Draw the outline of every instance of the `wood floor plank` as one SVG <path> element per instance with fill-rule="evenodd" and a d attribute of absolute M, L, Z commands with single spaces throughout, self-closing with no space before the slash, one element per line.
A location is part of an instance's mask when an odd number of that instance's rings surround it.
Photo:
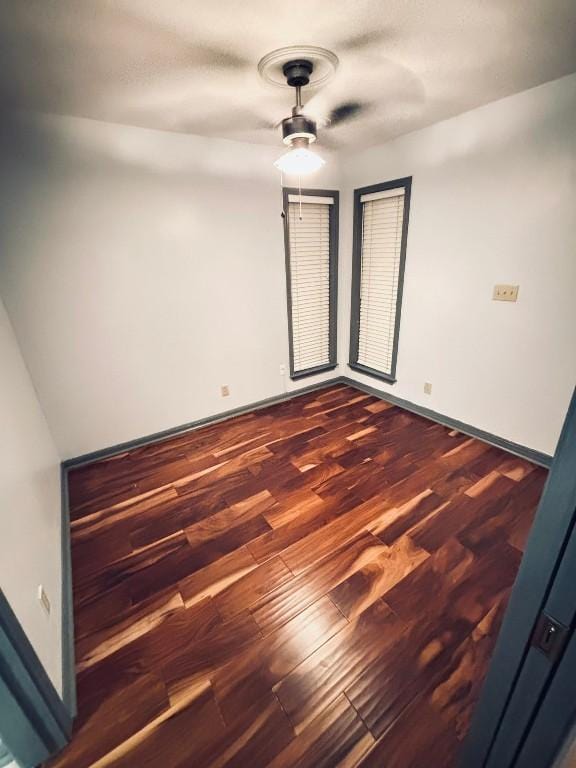
<path fill-rule="evenodd" d="M 371 663 L 382 656 L 387 657 L 386 651 L 404 632 L 404 625 L 383 602 L 378 601 L 298 666 L 275 687 L 275 691 L 298 734 L 324 710 L 329 703 L 345 692 Z"/>
<path fill-rule="evenodd" d="M 160 678 L 152 674 L 147 674 L 136 678 L 132 683 L 118 690 L 111 696 L 105 700 L 86 722 L 75 727 L 72 743 L 52 764 L 54 768 L 87 768 L 122 743 L 126 737 L 126 733 L 135 732 L 141 729 L 168 708 L 169 704 L 165 688 Z"/>
<path fill-rule="evenodd" d="M 359 675 L 345 687 L 344 692 L 364 722 L 376 738 L 382 736 L 401 715 L 404 710 L 421 692 L 430 690 L 451 672 L 451 661 L 456 650 L 470 633 L 470 625 L 463 619 L 447 619 L 440 627 L 419 622 L 413 624 L 395 637 L 376 658 L 372 658 Z M 419 674 L 414 674 L 416 668 Z"/>
<path fill-rule="evenodd" d="M 211 678 L 214 691 L 225 720 L 229 722 L 233 720 L 239 711 L 243 711 L 259 698 L 268 696 L 276 684 L 329 639 L 347 625 L 347 621 L 327 597 L 323 597 L 267 637 L 260 640 L 243 653 L 224 666 L 215 671 Z"/>
<path fill-rule="evenodd" d="M 346 698 L 342 694 L 331 704 L 269 764 L 270 768 L 353 768 L 374 744 L 374 739 Z"/>
<path fill-rule="evenodd" d="M 94 512 L 72 519 L 71 525 L 72 544 L 85 538 L 90 538 L 98 531 L 116 525 L 120 521 L 141 519 L 144 512 L 151 510 L 156 510 L 156 512 L 168 502 L 177 498 L 177 490 L 170 486 L 140 494 L 133 494 L 122 501 L 112 496 L 110 505 L 102 505 L 94 504 Z"/>
<path fill-rule="evenodd" d="M 281 586 L 256 603 L 251 610 L 264 635 L 269 634 L 327 593 L 354 572 L 373 560 L 385 550 L 385 546 L 369 533 L 364 532 L 319 562 L 312 568 Z"/>
<path fill-rule="evenodd" d="M 362 504 L 353 507 L 347 512 L 340 515 L 334 520 L 290 546 L 282 552 L 282 558 L 295 574 L 299 574 L 326 555 L 334 551 L 336 547 L 355 537 L 361 531 L 373 520 L 383 514 L 386 510 L 386 504 L 378 497 Z"/>
<path fill-rule="evenodd" d="M 459 540 L 469 548 L 477 552 L 486 551 L 504 539 L 516 543 L 518 549 L 523 550 L 526 537 L 532 521 L 533 511 L 543 488 L 543 474 L 536 470 L 531 473 L 525 473 L 521 479 L 517 480 L 517 487 L 513 494 L 484 507 L 483 514 L 470 521 L 458 534 Z"/>
<path fill-rule="evenodd" d="M 409 614 L 406 605 L 401 605 L 400 588 L 393 588 L 384 598 L 398 613 L 411 622 L 409 629 L 393 648 L 375 662 L 346 690 L 346 694 L 374 735 L 380 737 L 419 692 L 438 686 L 441 680 L 451 676 L 457 649 L 472 632 L 474 628 L 490 611 L 494 600 L 504 595 L 510 587 L 519 563 L 512 556 L 512 548 L 504 542 L 503 551 L 470 561 L 467 569 L 461 569 L 458 580 L 453 581 L 453 571 L 444 572 L 432 609 L 428 605 L 426 622 L 421 622 L 422 612 Z M 474 671 L 479 678 L 487 665 L 487 658 Z M 502 560 L 508 560 L 507 573 L 501 571 L 496 564 Z M 418 668 L 418 676 L 411 675 L 411 670 Z"/>
<path fill-rule="evenodd" d="M 227 508 L 227 504 L 220 494 L 212 489 L 203 489 L 196 494 L 180 495 L 173 488 L 175 497 L 163 506 L 160 515 L 153 508 L 138 516 L 137 521 L 133 522 L 130 537 L 131 542 L 134 549 L 142 548 L 170 535 L 183 530 L 202 520 L 209 518 Z"/>
<path fill-rule="evenodd" d="M 299 395 L 280 403 L 169 437 L 71 470 L 69 477 L 78 695 L 78 714 L 71 743 L 47 768 L 125 768 L 133 766 L 251 768 L 385 766 L 389 768 L 453 768 L 485 674 L 547 472 L 529 462 L 340 383 Z"/>
<path fill-rule="evenodd" d="M 272 530 L 270 526 L 261 514 L 242 519 L 242 517 L 233 522 L 224 518 L 213 522 L 200 523 L 188 528 L 184 532 L 190 548 L 190 557 L 194 562 L 194 571 L 202 568 L 218 560 L 225 555 L 236 550 L 260 536 Z M 227 509 L 222 513 L 228 513 Z M 194 572 L 190 569 L 188 573 Z"/>
<path fill-rule="evenodd" d="M 123 615 L 132 609 L 132 600 L 127 583 L 121 583 L 117 586 L 103 594 L 95 595 L 92 600 L 81 603 L 82 596 L 76 588 L 74 592 L 74 620 L 75 640 L 78 642 L 87 636 L 101 631 L 121 620 Z"/>
<path fill-rule="evenodd" d="M 395 510 L 393 514 L 379 518 L 368 526 L 369 530 L 386 544 L 390 545 L 405 533 L 424 520 L 430 515 L 440 510 L 447 503 L 430 489 L 426 489 Z"/>
<path fill-rule="evenodd" d="M 360 768 L 421 768 L 445 768 L 456 765 L 460 748 L 460 744 L 451 724 L 443 720 L 436 709 L 428 702 L 425 696 L 419 696 L 405 712 L 357 765 Z"/>
<path fill-rule="evenodd" d="M 192 644 L 182 645 L 177 651 L 173 650 L 169 657 L 159 660 L 158 665 L 172 704 L 191 697 L 198 690 L 204 690 L 209 683 L 214 668 L 221 666 L 250 646 L 260 638 L 260 633 L 254 619 L 247 611 L 225 622 L 219 623 L 206 635 Z"/>
<path fill-rule="evenodd" d="M 250 608 L 263 597 L 292 579 L 294 575 L 280 557 L 274 557 L 259 565 L 215 596 L 214 603 L 219 613 L 224 619 L 228 619 Z"/>
<path fill-rule="evenodd" d="M 280 528 L 301 518 L 307 513 L 314 511 L 319 513 L 328 511 L 323 501 L 316 493 L 311 490 L 304 488 L 296 494 L 278 504 L 277 506 L 264 513 L 265 518 L 272 528 Z"/>
<path fill-rule="evenodd" d="M 451 499 L 448 505 L 439 510 L 437 514 L 430 516 L 409 533 L 415 543 L 431 552 L 443 546 L 446 541 L 456 535 L 470 524 L 483 519 L 486 514 L 486 510 L 491 506 L 498 510 L 502 499 L 511 493 L 518 493 L 517 483 L 496 473 L 487 475 L 464 492 L 458 494 Z"/>
<path fill-rule="evenodd" d="M 394 585 L 400 582 L 412 571 L 430 556 L 428 552 L 417 547 L 408 536 L 398 539 L 392 546 L 387 547 L 370 562 L 355 572 L 329 592 L 329 596 L 348 619 L 354 619 L 379 598 L 386 594 Z"/>
<path fill-rule="evenodd" d="M 76 645 L 76 670 L 80 672 L 97 663 L 104 658 L 138 637 L 142 636 L 161 624 L 167 618 L 182 609 L 184 605 L 180 592 L 171 586 L 166 592 L 156 595 L 149 601 L 135 605 L 121 614 L 121 620 L 117 620 L 98 631 L 90 633 L 90 635 L 79 639 Z"/>
<path fill-rule="evenodd" d="M 244 712 L 240 713 L 232 726 L 228 727 L 222 737 L 205 748 L 194 752 L 194 759 L 197 765 L 209 768 L 243 768 L 247 766 L 267 766 L 293 739 L 294 733 L 286 715 L 274 696 L 270 695 L 266 700 L 259 700 L 256 705 Z M 188 768 L 189 762 L 184 761 L 175 764 L 175 768 Z"/>
<path fill-rule="evenodd" d="M 121 584 L 126 583 L 133 601 L 143 600 L 160 591 L 174 583 L 175 573 L 180 579 L 197 569 L 191 550 L 184 534 L 180 532 L 121 558 L 84 577 L 80 573 L 75 585 L 75 589 L 80 598 L 80 604 Z"/>
<path fill-rule="evenodd" d="M 469 729 L 473 708 L 479 696 L 484 679 L 483 671 L 487 669 L 495 644 L 496 636 L 476 629 L 455 651 L 441 682 L 436 685 L 431 694 L 430 699 L 436 710 L 443 714 L 445 721 L 452 723 L 456 735 L 460 740 L 464 739 Z"/>
<path fill-rule="evenodd" d="M 130 640 L 102 658 L 95 664 L 79 671 L 77 679 L 80 717 L 82 721 L 90 719 L 96 710 L 122 687 L 143 675 L 150 674 L 160 675 L 162 665 L 180 657 L 183 649 L 207 646 L 208 639 L 220 634 L 223 623 L 211 600 L 206 600 L 192 608 L 177 610 L 146 633 Z M 199 661 L 204 665 L 200 668 L 207 673 L 202 678 L 199 672 L 196 676 L 202 684 L 196 688 L 205 688 L 209 682 L 208 675 L 211 668 L 205 653 Z M 257 634 L 251 623 L 246 629 Z M 162 679 L 166 688 L 166 679 L 163 675 Z"/>
<path fill-rule="evenodd" d="M 236 550 L 194 573 L 179 582 L 178 586 L 187 607 L 191 606 L 202 601 L 207 597 L 215 597 L 258 566 L 257 563 L 245 546 Z"/>
<path fill-rule="evenodd" d="M 270 531 L 252 540 L 247 546 L 249 550 L 257 562 L 262 562 L 274 555 L 280 553 L 326 525 L 332 518 L 323 502 L 318 499 L 319 503 L 307 504 L 297 508 L 297 513 L 289 519 L 282 525 L 277 525 Z M 276 517 L 276 523 L 280 519 Z"/>
<path fill-rule="evenodd" d="M 136 732 L 107 756 L 93 764 L 93 768 L 133 768 L 137 766 L 152 768 L 160 766 L 189 766 L 201 749 L 209 750 L 224 736 L 225 729 L 211 691 L 207 689 L 186 707 L 168 709 L 166 713 L 141 730 Z"/>

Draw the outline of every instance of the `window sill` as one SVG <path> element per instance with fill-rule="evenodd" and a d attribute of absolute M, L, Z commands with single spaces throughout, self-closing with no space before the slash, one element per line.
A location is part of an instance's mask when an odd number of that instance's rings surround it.
<path fill-rule="evenodd" d="M 397 380 L 394 376 L 390 375 L 364 365 L 357 363 L 348 363 L 350 369 L 377 379 L 385 382 L 389 384 L 395 384 Z"/>
<path fill-rule="evenodd" d="M 303 371 L 293 372 L 290 373 L 290 380 L 296 381 L 306 377 L 316 375 L 325 372 L 333 370 L 337 367 L 337 363 L 330 363 L 326 365 L 318 366 L 313 368 L 307 369 Z"/>

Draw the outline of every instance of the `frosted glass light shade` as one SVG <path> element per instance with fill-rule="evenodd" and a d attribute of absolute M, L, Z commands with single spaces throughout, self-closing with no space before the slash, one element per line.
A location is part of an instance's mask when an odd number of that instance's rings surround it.
<path fill-rule="evenodd" d="M 289 175 L 307 175 L 321 168 L 326 163 L 321 157 L 305 147 L 299 147 L 290 150 L 282 155 L 273 165 L 281 171 Z"/>

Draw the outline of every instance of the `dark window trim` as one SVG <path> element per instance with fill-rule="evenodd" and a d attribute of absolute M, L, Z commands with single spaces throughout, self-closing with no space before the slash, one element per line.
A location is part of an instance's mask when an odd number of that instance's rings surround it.
<path fill-rule="evenodd" d="M 335 190 L 315 189 L 301 189 L 290 187 L 283 187 L 283 213 L 285 256 L 289 345 L 290 379 L 297 380 L 337 368 L 337 323 L 338 301 L 338 251 L 339 229 L 339 191 Z M 318 366 L 295 372 L 294 363 L 292 316 L 291 283 L 288 220 L 288 198 L 289 194 L 296 195 L 301 192 L 305 196 L 331 197 L 335 201 L 329 206 L 330 234 L 329 272 L 329 361 L 326 365 Z"/>
<path fill-rule="evenodd" d="M 404 280 L 405 264 L 410 206 L 412 176 L 359 188 L 354 190 L 353 241 L 350 346 L 349 367 L 357 371 L 392 384 L 396 383 L 396 370 Z M 393 347 L 391 373 L 389 374 L 373 369 L 358 362 L 360 311 L 361 248 L 362 244 L 362 209 L 361 196 L 367 194 L 399 188 L 403 187 L 405 191 L 402 235 L 398 285 L 398 299 L 396 308 L 395 327 Z"/>

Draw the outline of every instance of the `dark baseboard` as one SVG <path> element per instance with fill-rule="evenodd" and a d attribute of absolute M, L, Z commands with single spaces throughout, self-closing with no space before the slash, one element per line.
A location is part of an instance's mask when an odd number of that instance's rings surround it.
<path fill-rule="evenodd" d="M 336 381 L 341 382 L 384 400 L 404 409 L 456 430 L 537 464 L 547 468 L 551 466 L 554 457 L 511 441 L 424 407 L 359 382 L 345 376 L 340 376 Z"/>
<path fill-rule="evenodd" d="M 340 376 L 335 378 L 274 396 L 242 406 L 195 420 L 185 424 L 99 450 L 63 461 L 63 469 L 69 470 L 81 465 L 86 464 L 131 450 L 135 448 L 175 436 L 195 429 L 283 402 L 313 391 L 324 389 L 340 382 Z"/>

